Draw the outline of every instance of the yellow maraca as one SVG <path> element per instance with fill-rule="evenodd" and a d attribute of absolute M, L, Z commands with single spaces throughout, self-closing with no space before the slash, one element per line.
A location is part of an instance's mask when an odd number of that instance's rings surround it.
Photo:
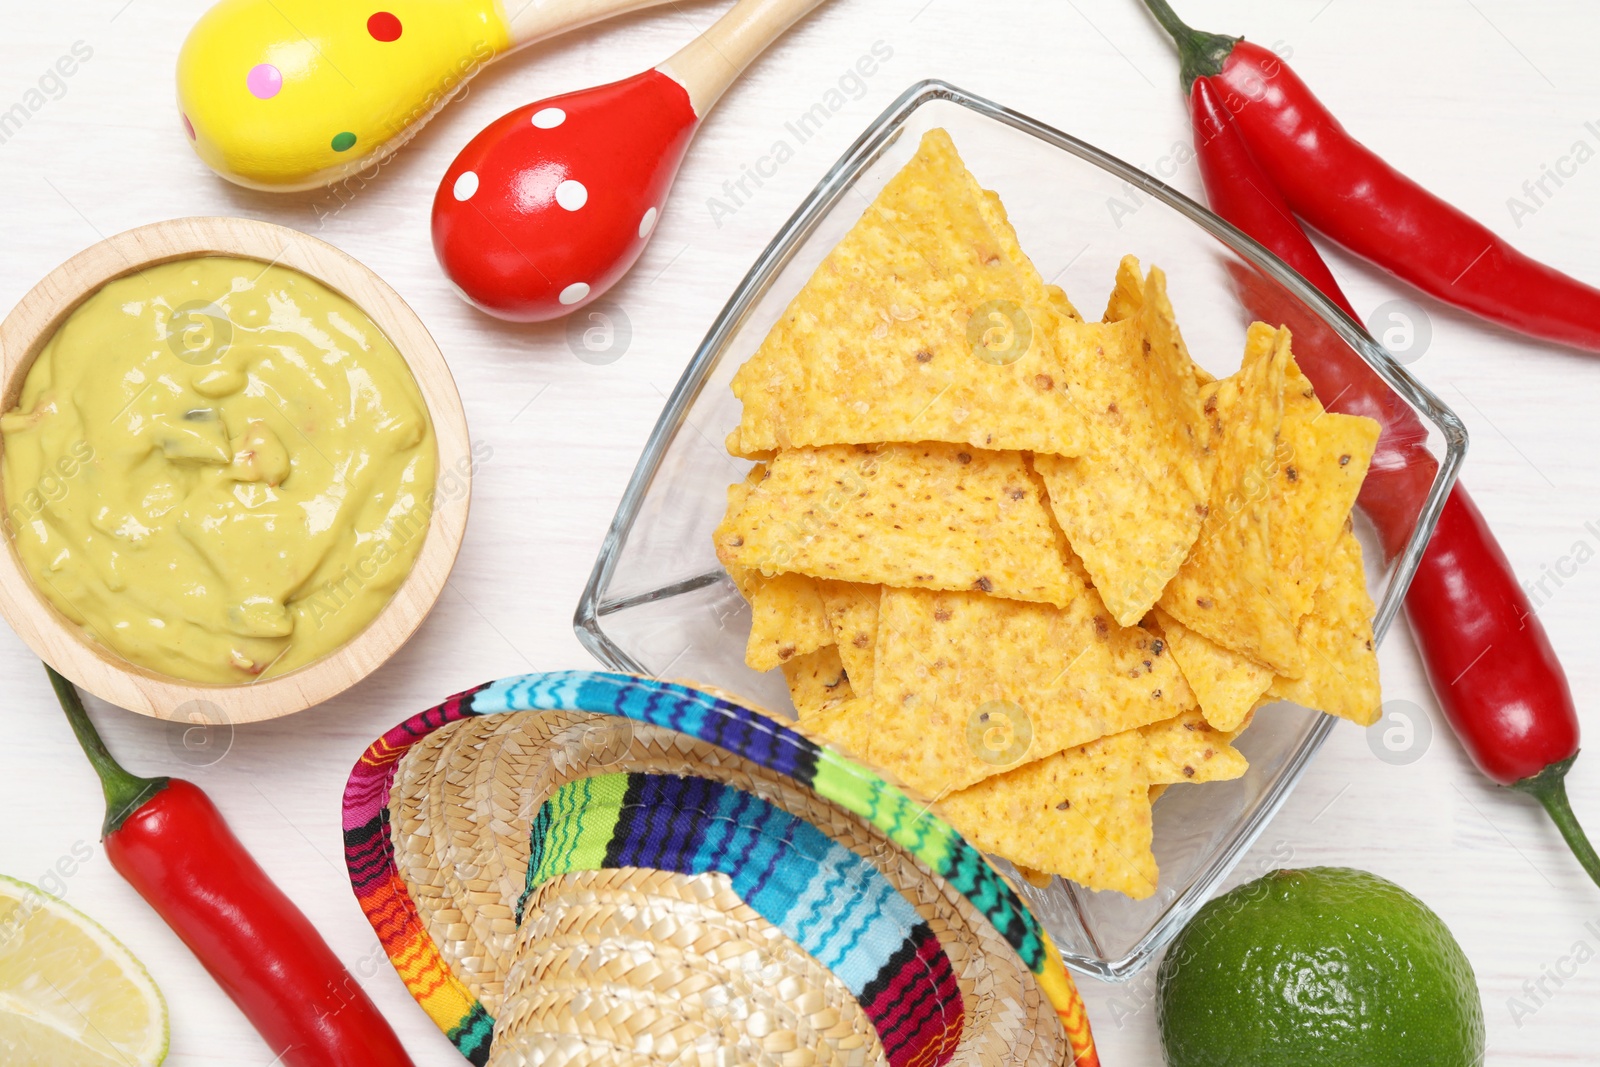
<path fill-rule="evenodd" d="M 525 0 L 510 17 L 499 0 L 221 0 L 201 17 L 181 48 L 177 73 L 179 105 L 185 130 L 201 159 L 224 178 L 244 186 L 271 191 L 295 191 L 327 185 L 372 165 L 402 144 L 486 64 L 522 46 L 610 16 L 655 5 L 666 0 Z"/>

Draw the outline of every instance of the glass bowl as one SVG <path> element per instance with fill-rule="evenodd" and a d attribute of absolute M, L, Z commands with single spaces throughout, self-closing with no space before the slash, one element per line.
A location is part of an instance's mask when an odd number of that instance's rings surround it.
<path fill-rule="evenodd" d="M 1164 269 L 1179 323 L 1194 359 L 1219 377 L 1237 369 L 1250 319 L 1235 293 L 1241 278 L 1274 289 L 1299 335 L 1324 330 L 1359 354 L 1421 419 L 1439 468 L 1404 549 L 1388 565 L 1358 513 L 1379 640 L 1393 620 L 1466 449 L 1461 422 L 1354 322 L 1261 246 L 1204 208 L 1122 161 L 1030 118 L 936 80 L 913 85 L 874 122 L 821 181 L 762 253 L 713 324 L 663 411 L 612 523 L 574 619 L 579 639 L 608 668 L 688 680 L 729 690 L 776 710 L 791 707 L 781 672 L 756 673 L 742 660 L 750 613 L 714 554 L 711 536 L 726 507 L 726 486 L 743 478 L 750 464 L 727 455 L 723 440 L 741 416 L 729 383 L 815 269 L 932 127 L 945 127 L 980 183 L 999 192 L 1025 249 L 1047 281 L 1055 281 L 1092 317 L 1110 292 L 1117 263 L 1127 252 Z M 1238 742 L 1251 768 L 1235 782 L 1174 786 L 1156 803 L 1154 849 L 1161 871 L 1159 890 L 1145 901 L 1088 891 L 1058 878 L 1042 889 L 1015 879 L 1071 965 L 1112 981 L 1130 978 L 1170 940 L 1230 870 L 1283 802 L 1336 721 L 1329 716 L 1287 705 L 1262 713 Z"/>

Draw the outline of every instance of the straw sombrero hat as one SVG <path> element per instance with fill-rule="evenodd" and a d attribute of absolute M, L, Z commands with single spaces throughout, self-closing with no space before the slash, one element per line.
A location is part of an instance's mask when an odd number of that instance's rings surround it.
<path fill-rule="evenodd" d="M 457 695 L 392 730 L 368 749 L 353 770 L 343 800 L 346 855 L 353 888 L 384 949 L 413 995 L 469 1061 L 499 1067 L 658 1064 L 936 1067 L 943 1064 L 1097 1065 L 1083 1004 L 1054 947 L 1014 891 L 969 843 L 894 786 L 767 714 L 713 692 L 620 674 L 565 672 L 514 677 Z"/>

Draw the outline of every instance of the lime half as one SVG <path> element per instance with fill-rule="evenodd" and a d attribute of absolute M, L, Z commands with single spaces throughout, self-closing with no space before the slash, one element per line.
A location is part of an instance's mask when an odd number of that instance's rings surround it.
<path fill-rule="evenodd" d="M 167 1056 L 168 1022 L 166 1004 L 148 972 L 119 941 L 93 920 L 33 886 L 0 875 L 0 1062 L 10 1067 L 154 1067 Z"/>

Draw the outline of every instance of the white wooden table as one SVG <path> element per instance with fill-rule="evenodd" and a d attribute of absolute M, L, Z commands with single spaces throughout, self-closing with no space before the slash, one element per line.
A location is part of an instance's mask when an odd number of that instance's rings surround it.
<path fill-rule="evenodd" d="M 353 693 L 311 712 L 239 732 L 202 757 L 185 748 L 180 728 L 94 705 L 112 750 L 140 773 L 185 775 L 209 790 L 253 853 L 312 918 L 396 1026 L 419 1064 L 460 1063 L 391 971 L 350 893 L 341 858 L 339 799 L 350 764 L 378 733 L 445 694 L 507 673 L 590 664 L 571 632 L 571 613 L 613 510 L 656 414 L 716 311 L 776 227 L 871 118 L 912 81 L 937 75 L 1047 121 L 1150 169 L 1190 137 L 1171 47 L 1134 0 L 833 0 L 774 47 L 722 102 L 691 152 L 651 247 L 614 296 L 632 324 L 631 346 L 607 365 L 577 359 L 562 324 L 510 327 L 473 312 L 454 296 L 431 255 L 426 217 L 437 177 L 467 138 L 496 115 L 533 98 L 623 77 L 658 61 L 708 24 L 722 4 L 684 2 L 550 42 L 488 71 L 368 186 L 352 194 L 261 195 L 217 180 L 187 148 L 174 110 L 173 69 L 178 45 L 207 0 L 0 1 L 0 112 L 22 102 L 28 117 L 0 146 L 0 306 L 8 307 L 47 270 L 99 237 L 154 220 L 192 214 L 238 214 L 302 228 L 340 246 L 381 272 L 429 325 L 455 369 L 475 439 L 487 445 L 465 548 L 443 601 L 409 647 Z M 1181 12 L 1197 25 L 1292 47 L 1293 64 L 1360 136 L 1411 174 L 1542 258 L 1600 282 L 1600 162 L 1587 162 L 1535 211 L 1514 218 L 1508 200 L 1581 141 L 1600 150 L 1600 72 L 1593 60 L 1600 13 L 1580 0 L 1528 5 L 1506 0 L 1185 0 Z M 1418 703 L 1434 718 L 1432 743 L 1409 765 L 1377 759 L 1361 730 L 1341 724 L 1300 788 L 1240 868 L 1252 874 L 1281 865 L 1359 865 L 1396 880 L 1431 904 L 1453 928 L 1478 970 L 1494 1064 L 1596 1063 L 1600 1023 L 1600 898 L 1533 805 L 1483 782 L 1442 725 L 1402 625 L 1384 649 L 1385 697 Z M 1600 736 L 1599 566 L 1571 566 L 1600 547 L 1599 361 L 1524 341 L 1417 297 L 1432 325 L 1431 345 L 1411 366 L 1466 420 L 1474 439 L 1465 477 L 1524 579 L 1550 569 L 1540 609 L 1583 706 L 1590 737 Z M 0 691 L 7 736 L 0 748 L 0 871 L 38 883 L 53 871 L 68 900 L 104 922 L 148 964 L 172 1006 L 173 1066 L 269 1064 L 271 1055 L 187 951 L 111 869 L 96 840 L 102 801 L 36 661 L 7 630 L 0 633 Z M 1106 1065 L 1159 1063 L 1150 973 L 1123 987 L 1082 981 Z M 711 209 L 727 182 L 787 137 L 795 153 L 731 214 Z M 1331 252 L 1332 266 L 1363 315 L 1403 292 L 1374 270 Z M 1575 808 L 1600 832 L 1600 750 L 1581 758 L 1570 780 Z M 810 140 L 795 145 L 784 122 L 826 99 L 840 106 Z M 78 42 L 93 52 L 70 79 L 40 87 L 39 77 Z M 845 75 L 873 47 L 892 54 L 868 80 Z M 1199 177 L 1188 164 L 1171 181 L 1199 196 Z"/>

